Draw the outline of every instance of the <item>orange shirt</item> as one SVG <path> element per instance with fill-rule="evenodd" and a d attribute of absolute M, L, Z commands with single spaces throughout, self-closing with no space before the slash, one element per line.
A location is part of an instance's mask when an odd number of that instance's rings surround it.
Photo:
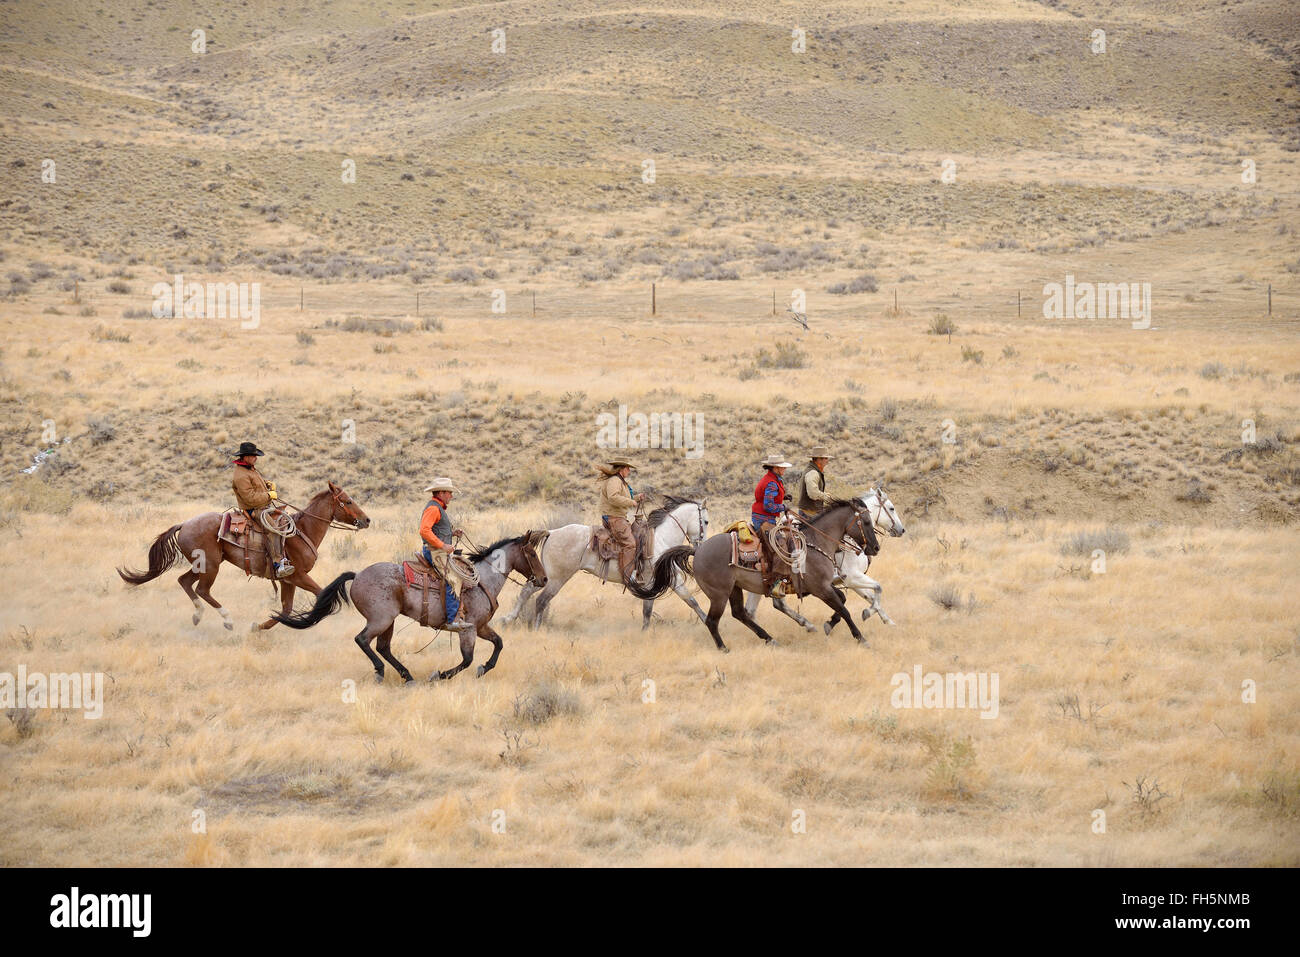
<path fill-rule="evenodd" d="M 433 526 L 442 518 L 442 510 L 435 501 L 427 507 L 422 517 L 420 528 L 421 539 L 428 544 L 431 550 L 439 550 L 445 547 L 444 543 L 433 533 Z"/>

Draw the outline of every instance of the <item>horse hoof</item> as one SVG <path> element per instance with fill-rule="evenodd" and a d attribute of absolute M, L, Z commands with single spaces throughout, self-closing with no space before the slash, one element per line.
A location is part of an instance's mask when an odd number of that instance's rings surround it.
<path fill-rule="evenodd" d="M 828 635 L 832 632 L 832 626 L 829 621 L 823 624 L 823 629 L 825 634 Z"/>
<path fill-rule="evenodd" d="M 861 612 L 861 620 L 866 621 L 870 618 L 871 610 L 864 608 Z"/>
<path fill-rule="evenodd" d="M 486 668 L 482 665 L 477 667 L 476 672 L 476 677 L 481 678 L 486 674 Z"/>
<path fill-rule="evenodd" d="M 233 623 L 229 621 L 225 621 L 223 625 L 224 629 L 228 631 L 233 631 L 234 627 Z"/>
<path fill-rule="evenodd" d="M 806 632 L 809 633 L 815 632 L 816 626 L 810 623 L 804 626 Z"/>
<path fill-rule="evenodd" d="M 384 680 L 384 674 L 376 671 L 375 676 L 375 680 L 377 684 L 383 684 Z"/>
<path fill-rule="evenodd" d="M 442 680 L 442 675 L 440 671 L 436 671 L 430 674 L 429 680 L 430 683 L 435 683 Z"/>

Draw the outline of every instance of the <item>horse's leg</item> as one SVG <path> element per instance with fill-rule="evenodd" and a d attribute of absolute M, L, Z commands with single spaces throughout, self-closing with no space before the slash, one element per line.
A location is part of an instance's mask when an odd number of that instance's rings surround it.
<path fill-rule="evenodd" d="M 431 679 L 445 680 L 453 677 L 469 666 L 472 662 L 476 639 L 477 626 L 471 623 L 466 627 L 458 629 L 462 659 L 461 663 L 448 670 L 440 672 L 435 672 Z"/>
<path fill-rule="evenodd" d="M 726 599 L 725 594 L 710 596 L 710 608 L 704 622 L 715 642 L 717 648 L 724 653 L 729 652 L 720 635 L 718 623 L 726 606 Z"/>
<path fill-rule="evenodd" d="M 869 620 L 872 614 L 877 614 L 885 625 L 894 625 L 893 620 L 884 612 L 881 602 L 883 587 L 877 581 L 867 578 L 865 589 L 859 591 L 870 603 L 869 607 L 863 610 L 862 617 L 864 621 Z M 870 591 L 864 594 L 866 590 Z"/>
<path fill-rule="evenodd" d="M 296 586 L 292 580 L 294 575 L 280 581 L 281 613 L 286 616 L 293 613 L 293 602 L 296 591 Z M 250 629 L 254 632 L 269 629 L 278 623 L 274 618 L 269 618 L 265 621 L 254 625 Z"/>
<path fill-rule="evenodd" d="M 384 631 L 377 636 L 376 646 L 379 654 L 393 666 L 406 683 L 413 681 L 411 674 L 392 652 L 390 647 L 393 634 L 393 623 L 390 623 Z"/>
<path fill-rule="evenodd" d="M 187 596 L 191 601 L 195 609 L 192 618 L 193 625 L 197 626 L 201 620 L 204 608 L 204 604 L 195 593 L 193 585 L 200 578 L 192 569 L 188 569 L 178 577 L 178 582 Z"/>
<path fill-rule="evenodd" d="M 223 620 L 223 627 L 228 631 L 234 629 L 234 624 L 229 612 L 211 595 L 210 589 L 216 578 L 222 561 L 222 555 L 219 548 L 215 555 L 205 548 L 204 555 L 203 571 L 196 574 L 195 593 L 210 605 L 218 610 Z"/>
<path fill-rule="evenodd" d="M 699 618 L 703 622 L 707 625 L 707 616 L 688 588 L 686 578 L 680 571 L 675 571 L 671 587 L 681 600 L 687 604 Z M 643 602 L 643 630 L 649 627 L 654 602 L 653 600 Z"/>
<path fill-rule="evenodd" d="M 540 626 L 549 607 L 550 602 L 568 580 L 558 581 L 551 579 L 536 598 L 534 614 L 532 624 L 533 628 Z"/>
<path fill-rule="evenodd" d="M 384 679 L 384 666 L 383 662 L 370 647 L 370 641 L 374 636 L 369 620 L 364 628 L 355 636 L 354 640 L 357 645 L 371 661 L 375 670 L 377 682 L 382 683 Z M 390 632 L 392 627 L 390 622 L 389 628 Z"/>
<path fill-rule="evenodd" d="M 772 636 L 761 627 L 746 611 L 744 601 L 744 594 L 740 586 L 734 586 L 729 599 L 732 616 L 744 624 L 763 640 L 768 643 L 772 642 Z"/>
<path fill-rule="evenodd" d="M 823 626 L 825 634 L 829 635 L 838 622 L 845 619 L 837 610 L 828 621 Z M 840 597 L 841 602 L 846 602 L 846 593 L 832 586 L 832 590 Z"/>
<path fill-rule="evenodd" d="M 843 593 L 833 587 L 828 586 L 824 593 L 815 593 L 817 597 L 830 606 L 847 625 L 855 639 L 863 646 L 867 646 L 867 643 L 861 632 L 853 620 L 843 600 Z"/>
<path fill-rule="evenodd" d="M 540 589 L 530 581 L 525 583 L 520 592 L 514 607 L 502 620 L 503 624 L 509 624 L 516 620 L 522 612 L 529 599 Z"/>
<path fill-rule="evenodd" d="M 776 609 L 802 626 L 806 631 L 811 632 L 816 630 L 814 625 L 797 611 L 786 604 L 783 598 L 774 598 L 772 600 L 773 604 Z M 747 607 L 746 611 L 752 618 L 752 614 Z"/>
<path fill-rule="evenodd" d="M 503 647 L 503 639 L 485 622 L 478 630 L 478 636 L 490 641 L 494 647 L 490 659 L 477 669 L 476 676 L 481 677 L 494 668 Z"/>

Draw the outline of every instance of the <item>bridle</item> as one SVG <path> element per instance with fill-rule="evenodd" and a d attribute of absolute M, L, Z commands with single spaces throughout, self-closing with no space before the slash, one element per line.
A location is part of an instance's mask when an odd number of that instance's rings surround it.
<path fill-rule="evenodd" d="M 667 513 L 668 517 L 672 519 L 682 533 L 685 541 L 690 542 L 697 548 L 704 540 L 705 532 L 704 508 L 702 503 L 696 502 L 692 502 L 697 509 L 697 515 L 700 531 L 698 537 L 693 539 L 681 523 L 673 513 L 675 509 Z"/>
<path fill-rule="evenodd" d="M 331 509 L 328 519 L 328 528 L 352 531 L 360 530 L 360 517 L 356 518 L 350 525 L 332 517 L 335 509 Z M 336 491 L 331 488 L 330 492 L 333 504 L 336 508 L 341 507 L 345 509 L 350 506 L 355 504 L 341 488 Z M 306 516 L 322 520 L 325 517 L 292 505 L 288 506 L 298 508 L 299 516 Z"/>
<path fill-rule="evenodd" d="M 865 550 L 865 543 L 868 537 L 866 527 L 863 522 L 862 511 L 856 504 L 849 504 L 854 513 L 854 521 L 862 535 L 864 545 L 859 545 L 857 541 L 849 536 L 847 527 L 837 543 L 837 551 L 847 548 L 860 556 Z M 835 541 L 834 537 L 812 525 L 810 521 L 804 519 L 803 526 L 825 539 Z M 834 565 L 835 559 L 809 540 L 808 546 L 824 556 Z"/>
<path fill-rule="evenodd" d="M 885 505 L 885 496 L 882 489 L 872 489 L 877 505 L 877 513 L 873 521 L 874 528 L 878 531 L 892 536 L 898 525 L 894 515 L 889 513 Z M 890 525 L 882 528 L 881 515 L 889 515 Z"/>

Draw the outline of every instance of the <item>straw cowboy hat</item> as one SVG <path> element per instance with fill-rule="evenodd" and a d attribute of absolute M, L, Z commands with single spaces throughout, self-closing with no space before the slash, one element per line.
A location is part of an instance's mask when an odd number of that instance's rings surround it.
<path fill-rule="evenodd" d="M 438 477 L 433 480 L 431 484 L 424 489 L 425 492 L 432 493 L 442 491 L 447 491 L 456 493 L 460 492 L 454 485 L 451 479 L 447 477 Z"/>
<path fill-rule="evenodd" d="M 814 446 L 810 452 L 810 459 L 825 458 L 829 459 L 833 457 L 825 446 Z"/>
<path fill-rule="evenodd" d="M 614 458 L 609 461 L 606 466 L 598 466 L 601 471 L 611 475 L 615 473 L 620 469 L 624 467 L 628 467 L 636 470 L 637 466 L 623 458 Z"/>
<path fill-rule="evenodd" d="M 787 461 L 779 454 L 771 453 L 762 460 L 761 465 L 764 467 L 791 467 L 791 463 Z"/>

